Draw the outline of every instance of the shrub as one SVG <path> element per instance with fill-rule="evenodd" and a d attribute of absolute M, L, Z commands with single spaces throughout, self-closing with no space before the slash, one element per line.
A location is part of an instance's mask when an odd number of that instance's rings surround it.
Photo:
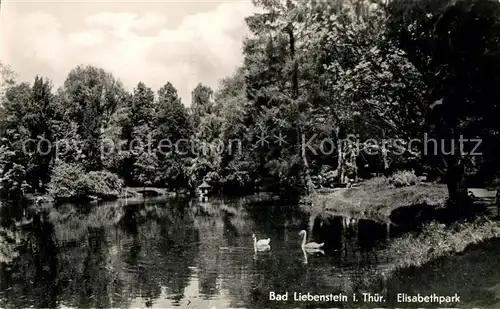
<path fill-rule="evenodd" d="M 26 188 L 26 183 L 24 180 L 26 176 L 26 169 L 24 165 L 20 162 L 18 153 L 12 150 L 8 147 L 4 145 L 0 145 L 0 195 L 7 197 L 13 197 L 19 195 L 23 192 L 23 188 Z"/>
<path fill-rule="evenodd" d="M 479 243 L 494 238 L 500 237 L 500 223 L 497 221 L 492 221 L 485 217 L 480 217 L 470 221 L 460 221 L 448 226 L 435 222 L 431 222 L 425 225 L 421 233 L 408 234 L 402 237 L 395 239 L 388 247 L 389 255 L 396 259 L 394 265 L 398 268 L 420 266 L 430 261 L 443 256 L 462 252 L 470 245 Z"/>
<path fill-rule="evenodd" d="M 0 264 L 5 263 L 7 264 L 11 262 L 19 256 L 18 246 L 20 245 L 21 241 L 20 235 L 15 235 L 18 233 L 15 231 L 13 231 L 0 227 Z"/>
<path fill-rule="evenodd" d="M 81 165 L 77 164 L 66 163 L 58 162 L 54 168 L 51 181 L 48 187 L 49 194 L 57 201 L 81 198 L 87 198 L 94 197 L 100 199 L 112 199 L 118 197 L 124 182 L 116 175 L 107 171 L 99 171 L 86 173 Z"/>
<path fill-rule="evenodd" d="M 395 187 L 399 188 L 400 187 L 404 187 L 416 185 L 420 183 L 419 179 L 415 174 L 413 170 L 411 171 L 398 171 L 393 174 L 389 179 L 389 183 Z"/>
<path fill-rule="evenodd" d="M 363 184 L 363 188 L 365 188 L 368 190 L 374 190 L 385 189 L 389 187 L 390 183 L 388 178 L 384 176 L 379 176 L 381 177 L 376 177 L 366 180 Z"/>
<path fill-rule="evenodd" d="M 437 184 L 419 183 L 414 186 L 403 186 L 398 188 L 394 185 L 390 184 L 390 178 L 384 177 L 376 177 L 361 183 L 358 187 L 336 190 L 325 193 L 316 191 L 305 199 L 304 204 L 313 204 L 313 211 L 323 211 L 335 213 L 363 213 L 375 219 L 380 219 L 384 220 L 389 217 L 393 210 L 402 207 L 407 207 L 415 205 L 426 205 L 439 208 L 444 206 L 448 198 L 448 194 L 447 187 L 442 184 Z"/>
<path fill-rule="evenodd" d="M 81 175 L 85 174 L 83 167 L 81 165 L 59 162 L 57 162 L 52 171 L 51 181 L 48 186 L 48 192 L 54 199 L 59 200 L 69 199 L 77 196 L 84 191 L 85 184 L 84 186 L 80 180 Z"/>
<path fill-rule="evenodd" d="M 85 176 L 91 189 L 91 194 L 96 196 L 110 198 L 115 198 L 120 195 L 120 191 L 123 186 L 123 180 L 118 177 L 117 175 L 107 171 L 100 171 L 96 172 L 91 172 L 86 175 Z"/>

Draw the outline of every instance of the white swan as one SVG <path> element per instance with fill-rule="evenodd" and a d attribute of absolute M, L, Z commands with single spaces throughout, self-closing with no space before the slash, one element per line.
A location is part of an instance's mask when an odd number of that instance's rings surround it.
<path fill-rule="evenodd" d="M 308 250 L 312 250 L 319 249 L 323 247 L 324 243 L 321 243 L 319 244 L 315 242 L 312 242 L 306 243 L 307 233 L 305 230 L 301 230 L 299 234 L 301 236 L 303 236 L 303 240 L 301 246 L 303 249 Z"/>
<path fill-rule="evenodd" d="M 304 247 L 301 248 L 303 253 L 304 259 L 303 263 L 306 264 L 308 264 L 308 261 L 307 254 Z"/>
<path fill-rule="evenodd" d="M 261 239 L 257 241 L 257 239 L 255 235 L 256 234 L 252 234 L 252 237 L 254 241 L 254 244 L 258 246 L 262 246 L 269 245 L 270 243 L 270 238 L 265 239 Z"/>
<path fill-rule="evenodd" d="M 254 243 L 254 251 L 266 251 L 270 249 L 270 238 L 258 240 L 258 242 L 255 234 L 252 234 L 252 236 Z"/>

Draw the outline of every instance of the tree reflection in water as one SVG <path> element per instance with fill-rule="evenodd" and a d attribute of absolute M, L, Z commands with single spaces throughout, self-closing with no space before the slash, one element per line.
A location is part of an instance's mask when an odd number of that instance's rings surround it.
<path fill-rule="evenodd" d="M 56 306 L 58 298 L 58 291 L 60 287 L 58 280 L 59 269 L 58 250 L 56 243 L 53 226 L 44 214 L 39 214 L 33 218 L 32 228 L 27 232 L 11 230 L 11 234 L 16 235 L 19 247 L 16 250 L 16 257 L 7 263 L 0 265 L 1 290 L 8 290 L 13 297 L 8 300 L 8 305 L 15 307 L 24 307 L 28 305 L 45 308 L 51 308 Z M 5 306 L 1 302 L 0 305 Z"/>
<path fill-rule="evenodd" d="M 53 222 L 41 221 L 31 227 L 31 241 L 24 242 L 20 258 L 11 263 L 10 269 L 2 267 L 2 274 L 8 284 L 2 284 L 2 291 L 8 302 L 4 307 L 22 307 L 28 304 L 43 307 L 54 307 L 59 302 L 66 306 L 81 307 L 168 307 L 173 305 L 186 306 L 187 302 L 202 306 L 208 302 L 218 307 L 267 306 L 271 304 L 266 300 L 269 291 L 284 291 L 290 288 L 322 290 L 326 287 L 346 288 L 345 279 L 339 279 L 330 265 L 322 257 L 308 256 L 309 263 L 304 266 L 298 233 L 307 218 L 290 205 L 246 203 L 241 200 L 204 203 L 170 200 L 162 202 L 144 202 L 126 205 L 123 211 L 117 211 L 117 205 L 103 205 L 96 213 L 84 214 L 69 209 L 67 214 L 51 215 Z M 251 236 L 253 232 L 272 239 L 272 249 L 267 252 L 259 252 L 255 261 Z M 114 219 L 108 222 L 102 219 L 97 222 L 88 219 L 102 217 Z M 20 278 L 30 278 L 31 284 L 27 287 Z M 37 244 L 37 249 L 31 252 L 29 243 Z"/>
<path fill-rule="evenodd" d="M 415 290 L 419 285 L 407 282 L 406 276 L 377 278 L 389 262 L 383 247 L 370 248 L 371 240 L 364 244 L 357 238 L 370 236 L 374 231 L 360 228 L 359 233 L 343 233 L 335 220 L 312 230 L 314 240 L 326 240 L 325 255 L 305 254 L 301 249 L 299 231 L 306 228 L 310 220 L 294 206 L 287 205 L 214 200 L 209 203 L 188 202 L 181 200 L 155 201 L 130 204 L 120 211 L 115 206 L 103 206 L 94 213 L 82 214 L 76 210 L 34 218 L 33 225 L 13 230 L 10 226 L 2 235 L 17 239 L 19 244 L 10 244 L 11 257 L 0 265 L 0 308 L 34 307 L 49 308 L 60 306 L 87 308 L 119 307 L 126 308 L 145 307 L 168 308 L 174 306 L 185 307 L 252 308 L 275 308 L 278 303 L 268 300 L 269 291 L 282 292 L 298 292 L 351 294 L 368 291 L 391 294 L 397 289 Z M 255 259 L 251 236 L 253 232 L 263 237 L 271 237 L 271 251 L 258 252 Z M 431 271 L 411 275 L 416 283 L 419 276 L 431 283 L 436 292 L 440 288 Z M 490 295 L 498 289 L 498 278 L 490 276 L 486 293 L 474 295 Z M 491 273 L 500 252 L 482 260 Z M 468 262 L 463 264 L 468 273 L 480 273 L 486 278 L 487 274 L 475 270 L 476 264 Z M 314 304 L 314 307 L 333 307 L 331 304 Z M 360 307 L 360 304 L 332 304 L 336 305 Z M 285 308 L 293 307 L 294 302 L 280 305 Z M 95 221 L 102 216 L 114 219 Z M 482 298 L 468 293 L 469 297 Z M 492 304 L 483 300 L 481 304 Z"/>

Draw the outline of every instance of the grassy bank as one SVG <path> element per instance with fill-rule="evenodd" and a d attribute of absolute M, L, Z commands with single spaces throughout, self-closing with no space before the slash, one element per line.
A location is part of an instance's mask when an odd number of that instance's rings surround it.
<path fill-rule="evenodd" d="M 406 234 L 394 239 L 383 249 L 384 263 L 378 267 L 368 269 L 362 279 L 362 285 L 369 289 L 378 284 L 384 284 L 389 281 L 395 276 L 402 275 L 405 279 L 410 274 L 417 274 L 428 269 L 434 269 L 433 263 L 447 262 L 447 260 L 454 261 L 461 255 L 466 255 L 476 247 L 487 243 L 491 240 L 500 238 L 500 222 L 494 221 L 484 216 L 480 216 L 475 219 L 456 222 L 450 225 L 446 225 L 435 222 L 430 222 L 424 225 L 421 231 Z"/>
<path fill-rule="evenodd" d="M 448 226 L 434 222 L 426 224 L 420 233 L 416 233 L 408 234 L 394 240 L 389 246 L 389 252 L 390 256 L 394 257 L 394 263 L 392 263 L 394 270 L 411 267 L 418 267 L 436 259 L 463 252 L 468 246 L 480 243 L 491 239 L 500 237 L 500 222 L 491 220 L 485 216 L 468 221 L 462 221 L 454 223 Z"/>
<path fill-rule="evenodd" d="M 389 217 L 395 209 L 417 205 L 425 205 L 439 208 L 444 206 L 448 196 L 446 186 L 441 184 L 432 183 L 412 182 L 404 186 L 395 184 L 390 177 L 377 177 L 361 183 L 359 187 L 344 189 L 337 189 L 332 192 L 317 192 L 310 195 L 306 200 L 310 211 L 318 216 L 329 217 L 344 214 L 354 217 L 360 217 L 380 221 L 390 221 Z"/>
<path fill-rule="evenodd" d="M 389 177 L 379 177 L 363 182 L 357 188 L 337 189 L 330 192 L 317 192 L 310 195 L 307 199 L 307 208 L 313 217 L 331 218 L 337 216 L 349 216 L 353 218 L 364 219 L 394 224 L 399 220 L 399 224 L 404 224 L 411 227 L 410 232 L 392 240 L 388 245 L 387 252 L 390 261 L 381 272 L 384 277 L 389 276 L 396 271 L 404 268 L 419 267 L 431 261 L 463 252 L 470 246 L 495 238 L 500 238 L 500 221 L 495 221 L 484 215 L 477 216 L 482 205 L 476 204 L 472 206 L 477 210 L 473 218 L 456 221 L 452 218 L 443 221 L 441 217 L 449 217 L 445 207 L 448 195 L 446 186 L 441 184 L 420 182 L 412 176 L 399 174 Z M 450 222 L 445 224 L 440 222 Z"/>

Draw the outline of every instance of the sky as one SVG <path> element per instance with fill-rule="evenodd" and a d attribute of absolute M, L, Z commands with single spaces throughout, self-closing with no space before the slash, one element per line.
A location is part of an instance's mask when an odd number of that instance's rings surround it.
<path fill-rule="evenodd" d="M 89 64 L 103 68 L 122 81 L 125 87 L 131 91 L 140 80 L 156 91 L 169 80 L 176 87 L 185 105 L 189 105 L 191 101 L 191 92 L 199 82 L 216 89 L 221 79 L 232 74 L 242 62 L 242 40 L 249 34 L 243 19 L 256 11 L 250 0 L 227 0 L 223 1 L 197 0 L 122 1 L 114 0 L 101 1 L 67 0 L 50 1 L 2 0 L 0 6 L 0 61 L 10 66 L 17 75 L 17 80 L 32 82 L 37 74 L 52 80 L 55 88 L 63 84 L 70 70 L 80 64 Z"/>

